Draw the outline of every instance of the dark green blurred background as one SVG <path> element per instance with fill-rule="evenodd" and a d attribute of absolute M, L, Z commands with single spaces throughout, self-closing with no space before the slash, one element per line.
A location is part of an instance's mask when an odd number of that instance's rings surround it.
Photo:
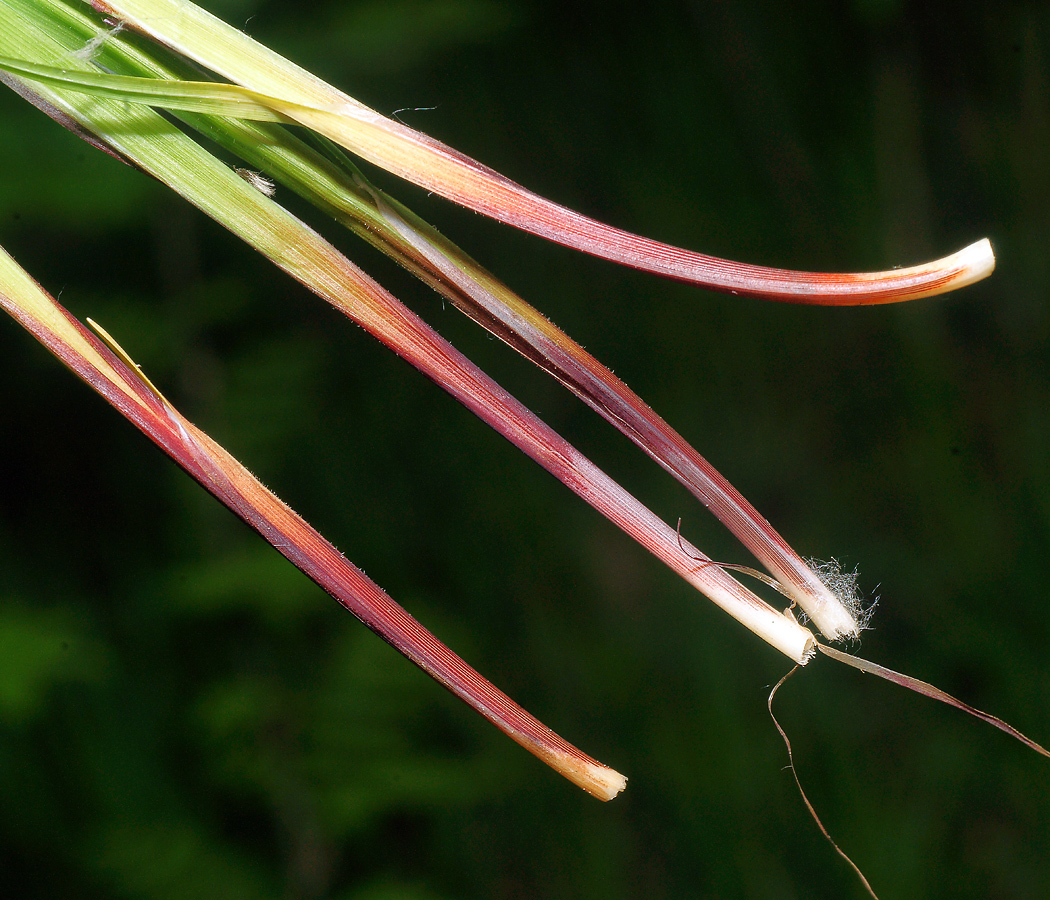
<path fill-rule="evenodd" d="M 5 897 L 168 898 L 832 898 L 862 896 L 855 879 L 819 836 L 797 795 L 764 700 L 789 663 L 693 591 L 412 369 L 157 184 L 90 149 L 7 91 L 0 96 L 0 242 L 75 314 L 103 322 L 169 396 L 451 646 L 552 728 L 631 778 L 626 793 L 605 806 L 560 779 L 391 651 L 246 529 L 10 321 L 0 322 L 0 874 Z M 839 557 L 882 602 L 861 652 L 1002 716 L 1040 741 L 1050 739 L 1050 465 L 1050 13 L 1046 4 L 851 2 L 635 4 L 514 0 L 411 0 L 298 4 L 213 1 L 207 7 L 371 105 L 443 140 L 551 198 L 625 228 L 707 252 L 792 268 L 857 270 L 912 264 L 989 235 L 1000 259 L 994 278 L 953 296 L 896 307 L 827 311 L 724 297 L 619 269 L 495 224 L 379 173 L 375 179 L 442 229 L 614 369 L 723 472 L 804 556 Z M 820 659 L 789 683 L 777 701 L 804 782 L 830 830 L 885 898 L 1044 898 L 1050 895 L 1050 764 L 1005 736 L 947 708 Z M 680 487 L 580 403 L 371 250 L 313 218 L 343 249 L 531 407 L 717 560 L 750 563 L 747 553 Z"/>

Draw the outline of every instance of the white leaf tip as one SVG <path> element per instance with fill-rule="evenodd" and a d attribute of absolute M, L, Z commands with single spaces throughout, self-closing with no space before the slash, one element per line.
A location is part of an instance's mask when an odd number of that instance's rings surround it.
<path fill-rule="evenodd" d="M 985 238 L 962 249 L 955 255 L 956 261 L 960 268 L 960 277 L 952 286 L 962 286 L 976 282 L 988 276 L 993 272 L 996 262 L 994 252 L 989 239 Z"/>

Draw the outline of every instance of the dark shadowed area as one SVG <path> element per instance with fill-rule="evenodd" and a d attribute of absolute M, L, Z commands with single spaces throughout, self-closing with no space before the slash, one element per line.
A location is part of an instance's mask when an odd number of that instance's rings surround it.
<path fill-rule="evenodd" d="M 414 370 L 164 188 L 79 141 L 6 89 L 0 95 L 0 243 L 74 314 L 103 323 L 171 399 L 458 653 L 562 736 L 630 777 L 626 792 L 607 805 L 585 795 L 493 729 L 365 629 L 217 503 L 6 317 L 0 326 L 0 893 L 18 898 L 449 900 L 862 897 L 856 879 L 820 836 L 798 797 L 765 697 L 791 664 L 707 601 Z M 702 452 L 802 554 L 859 568 L 861 590 L 882 599 L 858 653 L 933 683 L 1046 743 L 1050 738 L 1050 251 L 1050 8 L 1038 3 L 771 2 L 561 3 L 524 0 L 379 0 L 306 3 L 212 0 L 204 6 L 373 107 L 435 136 L 546 196 L 628 230 L 718 255 L 796 269 L 862 270 L 914 264 L 989 236 L 1000 261 L 993 278 L 948 297 L 865 309 L 803 308 L 719 295 L 618 268 L 494 223 L 372 169 L 375 181 L 429 220 L 607 364 Z M 1050 762 L 963 714 L 820 657 L 783 687 L 776 701 L 803 783 L 831 833 L 884 898 L 1037 900 L 1050 896 Z M 559 386 L 380 255 L 279 190 L 284 201 L 578 447 L 715 560 L 755 564 L 724 528 L 655 464 Z"/>

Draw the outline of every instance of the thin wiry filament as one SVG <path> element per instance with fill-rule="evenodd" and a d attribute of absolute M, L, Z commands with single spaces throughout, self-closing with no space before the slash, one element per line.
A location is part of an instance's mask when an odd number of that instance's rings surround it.
<path fill-rule="evenodd" d="M 773 713 L 772 704 L 774 697 L 781 686 L 799 669 L 797 664 L 779 680 L 770 693 L 767 702 L 767 707 L 772 720 L 786 746 L 790 768 L 800 795 L 810 814 L 823 835 L 835 850 L 849 865 L 857 875 L 864 887 L 874 900 L 879 899 L 861 870 L 833 839 L 825 827 L 801 785 L 793 759 L 792 746 L 788 737 Z"/>

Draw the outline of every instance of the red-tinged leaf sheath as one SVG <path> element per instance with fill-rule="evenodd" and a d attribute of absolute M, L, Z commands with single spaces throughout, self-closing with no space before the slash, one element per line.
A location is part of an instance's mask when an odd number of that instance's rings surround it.
<path fill-rule="evenodd" d="M 605 259 L 714 290 L 781 301 L 827 305 L 854 305 L 896 302 L 941 294 L 988 276 L 994 267 L 994 258 L 988 240 L 977 242 L 950 256 L 918 266 L 871 273 L 809 273 L 737 263 L 644 238 L 604 224 L 537 195 L 486 166 L 431 137 L 385 117 L 198 8 L 175 0 L 94 0 L 91 4 L 226 78 L 269 99 L 270 108 L 326 136 L 364 159 L 464 206 L 534 234 Z"/>
<path fill-rule="evenodd" d="M 689 546 L 680 543 L 678 535 L 553 431 L 314 231 L 244 181 L 230 169 L 150 111 L 138 110 L 136 126 L 109 127 L 108 120 L 96 113 L 87 115 L 71 104 L 66 111 L 133 162 L 174 189 L 417 367 L 698 589 L 757 634 L 800 664 L 813 655 L 813 635 L 790 617 L 775 610 Z M 60 96 L 43 85 L 39 92 L 53 102 Z M 96 112 L 105 102 L 100 100 L 91 105 Z"/>
<path fill-rule="evenodd" d="M 989 275 L 995 263 L 988 241 L 980 241 L 951 256 L 919 266 L 874 273 L 808 273 L 736 263 L 644 238 L 596 221 L 539 196 L 447 145 L 378 113 L 193 5 L 175 0 L 92 0 L 92 5 L 224 77 L 257 93 L 273 110 L 323 134 L 359 156 L 414 183 L 476 211 L 548 239 L 618 263 L 720 291 L 781 301 L 831 305 L 850 305 L 895 302 L 940 294 Z"/>
<path fill-rule="evenodd" d="M 54 354 L 148 436 L 193 477 L 372 630 L 514 740 L 577 785 L 602 800 L 612 799 L 625 787 L 626 779 L 563 740 L 495 687 L 438 640 L 292 510 L 258 482 L 240 463 L 153 392 L 144 380 L 51 298 L 47 317 L 32 314 L 1 292 L 0 304 Z"/>
<path fill-rule="evenodd" d="M 792 303 L 843 306 L 893 303 L 938 295 L 986 278 L 994 268 L 994 254 L 986 238 L 946 257 L 912 267 L 865 273 L 833 273 L 803 272 L 734 262 L 645 238 L 597 221 L 544 198 L 453 149 L 398 122 L 352 107 L 346 111 L 354 120 L 337 128 L 310 115 L 290 113 L 290 117 L 320 132 L 366 160 L 475 211 L 563 245 L 621 264 L 720 292 Z"/>
<path fill-rule="evenodd" d="M 280 260 L 276 262 L 420 370 L 695 587 L 761 637 L 802 665 L 808 661 L 814 653 L 812 634 L 750 592 L 691 545 L 682 542 L 678 534 L 440 336 L 421 319 L 319 237 L 305 235 L 291 252 L 308 253 L 314 265 L 309 269 Z"/>
<path fill-rule="evenodd" d="M 451 298 L 456 305 L 563 382 L 687 486 L 756 555 L 829 639 L 857 636 L 859 628 L 851 615 L 756 510 L 702 457 L 607 369 L 507 288 L 481 271 L 473 261 L 401 206 L 357 179 L 359 188 L 370 197 L 388 229 L 362 229 L 366 237 L 397 257 L 433 286 Z M 54 117 L 79 133 L 84 129 L 63 113 Z M 381 235 L 391 229 L 402 239 L 394 246 Z M 38 105 L 49 113 L 57 108 L 41 99 Z M 94 143 L 112 149 L 93 136 Z"/>
<path fill-rule="evenodd" d="M 132 128 L 124 121 L 116 128 L 98 113 L 107 101 L 92 102 L 90 114 L 68 103 L 65 110 L 129 160 L 175 190 L 418 368 L 652 553 L 745 626 L 800 665 L 813 657 L 813 634 L 759 598 L 689 545 L 679 541 L 677 532 L 654 515 L 497 384 L 313 230 L 245 182 L 227 166 L 149 110 L 120 110 L 138 119 Z M 41 95 L 60 106 L 62 99 L 56 92 L 42 85 Z"/>
<path fill-rule="evenodd" d="M 381 245 L 473 319 L 560 381 L 687 487 L 760 560 L 829 640 L 857 637 L 860 628 L 851 613 L 760 514 L 710 463 L 616 376 L 545 317 L 484 270 L 458 248 L 401 205 L 358 179 L 358 186 L 367 192 L 384 223 L 401 239 L 395 247 L 379 228 L 362 229 L 367 239 Z"/>
<path fill-rule="evenodd" d="M 189 471 L 226 505 L 237 513 L 283 554 L 365 624 L 449 690 L 473 707 L 501 730 L 587 792 L 605 801 L 614 798 L 625 786 L 626 778 L 573 747 L 506 696 L 433 636 L 361 571 L 347 561 L 332 545 L 263 486 L 220 446 L 190 424 L 184 423 L 189 444 L 200 452 L 192 453 L 196 465 Z"/>

